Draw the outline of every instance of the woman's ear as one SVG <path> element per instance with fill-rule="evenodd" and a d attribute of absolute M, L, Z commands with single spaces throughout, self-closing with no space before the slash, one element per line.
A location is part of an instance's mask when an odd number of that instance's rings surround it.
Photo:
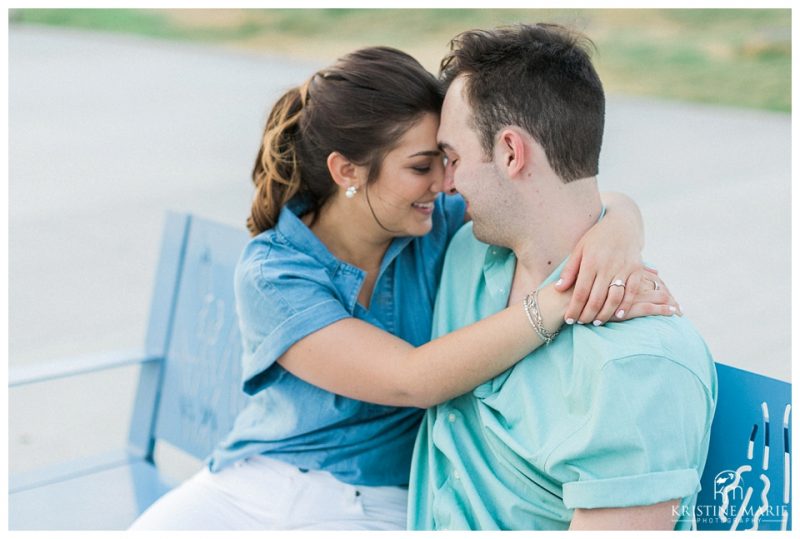
<path fill-rule="evenodd" d="M 362 167 L 357 166 L 339 152 L 332 152 L 327 159 L 327 166 L 332 179 L 339 186 L 344 189 L 351 187 L 361 187 L 360 170 Z"/>

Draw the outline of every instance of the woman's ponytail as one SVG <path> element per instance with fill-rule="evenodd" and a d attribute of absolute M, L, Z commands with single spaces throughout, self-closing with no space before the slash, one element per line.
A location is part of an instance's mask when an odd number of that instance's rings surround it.
<path fill-rule="evenodd" d="M 299 192 L 302 187 L 300 165 L 297 153 L 297 142 L 303 110 L 306 104 L 308 87 L 308 82 L 302 86 L 289 90 L 276 102 L 268 118 L 259 150 L 252 173 L 252 179 L 256 189 L 249 218 L 247 220 L 247 228 L 253 236 L 275 226 L 282 207 Z"/>

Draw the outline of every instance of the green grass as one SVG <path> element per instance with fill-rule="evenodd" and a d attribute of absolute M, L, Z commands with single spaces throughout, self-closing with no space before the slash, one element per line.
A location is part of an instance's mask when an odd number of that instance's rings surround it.
<path fill-rule="evenodd" d="M 329 62 L 346 52 L 360 46 L 382 44 L 401 48 L 418 57 L 425 66 L 435 71 L 451 37 L 463 30 L 522 22 L 558 22 L 582 29 L 597 44 L 596 65 L 609 93 L 623 93 L 786 112 L 791 111 L 791 12 L 787 9 L 578 10 L 574 9 L 519 10 L 515 9 L 471 10 L 457 9 L 403 10 L 357 9 L 193 10 L 23 9 L 11 11 L 11 23 L 68 26 L 100 31 L 132 33 L 163 39 L 200 41 Z"/>

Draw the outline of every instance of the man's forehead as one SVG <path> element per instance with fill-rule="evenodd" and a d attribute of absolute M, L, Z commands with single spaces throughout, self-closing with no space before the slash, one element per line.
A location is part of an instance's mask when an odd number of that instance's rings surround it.
<path fill-rule="evenodd" d="M 467 101 L 465 97 L 465 79 L 463 75 L 460 75 L 453 80 L 448 87 L 444 100 L 444 105 L 446 108 L 448 104 L 452 105 L 461 106 L 462 104 L 466 105 Z"/>
<path fill-rule="evenodd" d="M 463 92 L 463 83 L 461 77 L 457 77 L 449 87 L 446 94 L 440 117 L 440 123 L 437 135 L 437 141 L 441 149 L 452 149 L 452 145 L 459 132 L 465 129 L 465 124 L 470 112 L 470 108 L 468 102 L 464 99 Z"/>
<path fill-rule="evenodd" d="M 448 150 L 452 149 L 452 142 L 450 133 L 452 132 L 450 126 L 451 120 L 445 114 L 443 109 L 437 133 L 437 144 L 440 150 Z"/>

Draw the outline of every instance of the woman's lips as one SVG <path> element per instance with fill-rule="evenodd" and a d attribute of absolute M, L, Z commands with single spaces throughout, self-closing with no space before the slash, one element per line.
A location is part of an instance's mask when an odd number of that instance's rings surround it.
<path fill-rule="evenodd" d="M 434 207 L 434 200 L 429 202 L 418 202 L 412 203 L 412 207 L 418 211 L 426 215 L 432 214 Z"/>

